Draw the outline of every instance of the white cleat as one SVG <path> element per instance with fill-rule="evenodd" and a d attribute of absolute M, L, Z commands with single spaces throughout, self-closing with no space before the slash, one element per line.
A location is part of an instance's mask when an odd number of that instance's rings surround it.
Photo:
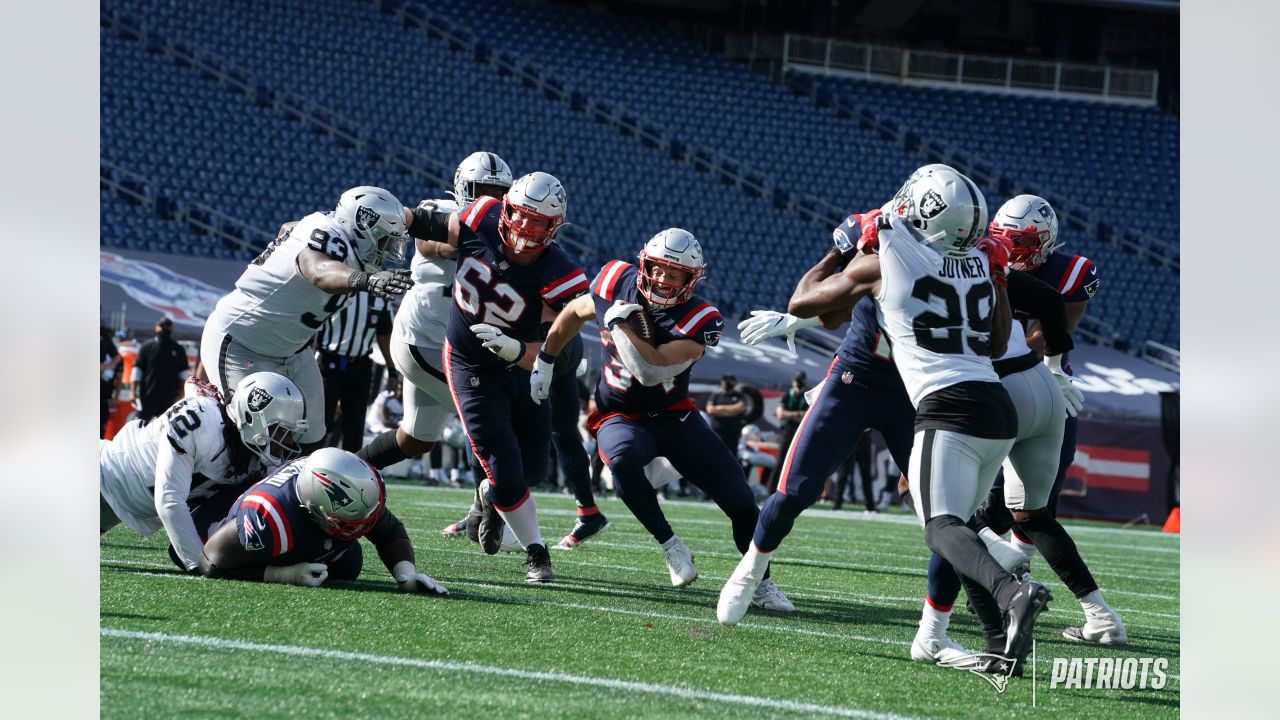
<path fill-rule="evenodd" d="M 939 638 L 924 637 L 917 635 L 913 641 L 910 652 L 912 660 L 919 662 L 933 664 L 942 664 L 949 667 L 964 668 L 978 663 L 980 658 L 946 636 Z"/>
<path fill-rule="evenodd" d="M 673 543 L 668 547 L 663 549 L 664 559 L 670 575 L 672 585 L 677 588 L 682 588 L 687 586 L 699 577 L 698 571 L 693 562 L 692 554 L 678 537 L 673 536 Z"/>
<path fill-rule="evenodd" d="M 768 566 L 772 553 L 762 553 L 757 550 L 753 543 L 726 582 L 720 593 L 717 605 L 717 619 L 722 625 L 731 626 L 739 622 L 753 603 L 758 589 L 762 583 L 764 573 Z"/>
<path fill-rule="evenodd" d="M 1118 646 L 1127 644 L 1127 633 L 1124 625 L 1118 614 L 1113 609 L 1097 614 L 1086 613 L 1086 622 L 1083 627 L 1070 627 L 1063 630 L 1061 635 L 1066 639 L 1078 642 L 1092 642 L 1104 645 Z"/>
<path fill-rule="evenodd" d="M 772 579 L 767 578 L 760 582 L 753 595 L 750 605 L 756 607 L 780 613 L 791 613 L 796 611 L 796 607 L 775 584 Z"/>

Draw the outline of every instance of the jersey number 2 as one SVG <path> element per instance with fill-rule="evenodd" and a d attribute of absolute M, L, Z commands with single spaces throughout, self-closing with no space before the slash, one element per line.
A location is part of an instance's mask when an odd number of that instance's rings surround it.
<path fill-rule="evenodd" d="M 525 310 L 526 302 L 512 286 L 505 282 L 493 283 L 493 273 L 490 267 L 473 257 L 468 257 L 459 268 L 455 278 L 454 297 L 459 307 L 472 317 L 479 317 L 481 322 L 510 329 Z M 499 301 L 481 302 L 477 282 L 489 287 L 505 304 Z"/>
<path fill-rule="evenodd" d="M 980 283 L 971 286 L 965 297 L 963 309 L 957 288 L 933 276 L 925 276 L 918 279 L 912 289 L 912 297 L 926 303 L 933 297 L 945 302 L 945 314 L 925 312 L 913 318 L 913 328 L 916 340 L 920 347 L 939 354 L 963 354 L 965 345 L 975 354 L 981 356 L 989 355 L 989 340 L 994 294 L 992 286 L 988 283 Z M 945 334 L 936 334 L 945 329 Z M 966 326 L 971 332 L 965 333 Z"/>

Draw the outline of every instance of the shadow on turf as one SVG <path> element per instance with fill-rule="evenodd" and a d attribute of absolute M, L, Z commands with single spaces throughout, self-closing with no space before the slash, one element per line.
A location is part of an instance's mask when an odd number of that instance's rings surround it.
<path fill-rule="evenodd" d="M 160 616 L 142 615 L 127 613 L 120 613 L 104 612 L 100 614 L 100 618 L 104 619 L 109 618 L 135 620 L 164 621 L 171 621 L 173 618 L 166 616 Z"/>
<path fill-rule="evenodd" d="M 190 574 L 179 570 L 175 567 L 169 567 L 141 568 L 135 565 L 106 561 L 100 562 L 100 567 L 104 568 L 137 574 L 142 573 L 154 575 L 158 574 L 171 575 L 187 575 Z"/>

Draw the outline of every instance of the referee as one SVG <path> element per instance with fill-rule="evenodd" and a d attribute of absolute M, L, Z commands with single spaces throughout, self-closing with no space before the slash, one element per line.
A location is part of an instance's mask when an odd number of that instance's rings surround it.
<path fill-rule="evenodd" d="M 370 354 L 375 336 L 388 366 L 388 384 L 393 382 L 393 370 L 389 343 L 392 326 L 392 312 L 388 301 L 359 291 L 337 312 L 330 316 L 320 330 L 317 356 L 324 383 L 326 446 L 339 446 L 350 452 L 357 452 L 363 444 L 365 414 L 369 405 L 373 364 Z M 339 403 L 342 407 L 340 422 L 335 420 Z"/>

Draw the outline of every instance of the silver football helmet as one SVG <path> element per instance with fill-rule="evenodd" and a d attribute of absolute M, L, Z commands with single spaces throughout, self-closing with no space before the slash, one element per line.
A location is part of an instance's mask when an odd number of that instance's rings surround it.
<path fill-rule="evenodd" d="M 552 175 L 542 172 L 534 172 L 521 177 L 513 184 L 503 200 L 499 228 L 501 239 L 512 252 L 519 254 L 537 252 L 549 244 L 565 220 L 567 205 L 566 193 L 560 182 Z M 520 213 L 522 221 L 520 228 L 515 226 L 515 213 Z"/>
<path fill-rule="evenodd" d="M 688 300 L 692 297 L 694 286 L 705 277 L 706 265 L 700 244 L 692 234 L 680 228 L 669 228 L 658 233 L 649 240 L 638 254 L 639 270 L 636 281 L 639 291 L 649 304 L 656 308 L 672 307 Z M 672 269 L 687 273 L 684 282 L 673 282 L 668 274 Z M 660 266 L 666 271 L 662 280 L 654 279 L 653 269 Z"/>
<path fill-rule="evenodd" d="M 268 468 L 281 465 L 299 456 L 301 452 L 297 437 L 308 429 L 302 392 L 292 380 L 275 372 L 257 372 L 246 377 L 238 384 L 226 409 L 228 417 L 238 430 L 241 440 Z"/>
<path fill-rule="evenodd" d="M 295 482 L 295 491 L 299 502 L 328 534 L 341 540 L 354 540 L 364 536 L 373 528 L 385 507 L 386 491 L 383 479 L 378 471 L 353 453 L 337 448 L 322 448 L 309 455 Z"/>
<path fill-rule="evenodd" d="M 933 247 L 943 254 L 954 257 L 963 257 L 974 247 L 987 228 L 987 209 L 985 198 L 972 181 L 947 165 L 928 170 L 927 166 L 917 171 L 914 176 L 899 192 L 890 209 L 892 214 L 905 221 L 916 230 L 922 243 Z"/>
<path fill-rule="evenodd" d="M 918 179 L 924 175 L 936 170 L 945 170 L 953 172 L 958 172 L 949 165 L 939 163 L 935 163 L 920 167 L 914 171 L 895 194 L 893 198 L 881 208 L 883 214 L 893 214 L 895 208 L 900 204 L 904 203 L 907 197 L 910 186 Z"/>
<path fill-rule="evenodd" d="M 479 151 L 470 155 L 461 162 L 455 172 L 453 184 L 454 188 L 452 195 L 457 202 L 464 207 L 470 204 L 477 197 L 476 185 L 492 185 L 510 189 L 513 183 L 512 172 L 506 162 L 499 156 L 491 152 Z"/>
<path fill-rule="evenodd" d="M 1059 223 L 1054 210 L 1048 202 L 1039 196 L 1024 194 L 1010 199 L 1001 206 L 993 218 L 988 230 L 991 236 L 1008 240 L 1011 246 L 1009 268 L 1025 271 L 1032 270 L 1042 265 L 1060 244 L 1058 240 Z"/>
<path fill-rule="evenodd" d="M 399 266 L 404 260 L 408 237 L 404 209 L 399 200 L 387 190 L 371 186 L 363 186 L 349 189 L 341 195 L 333 217 L 347 234 L 362 269 L 368 272 L 378 272 L 389 262 Z"/>

